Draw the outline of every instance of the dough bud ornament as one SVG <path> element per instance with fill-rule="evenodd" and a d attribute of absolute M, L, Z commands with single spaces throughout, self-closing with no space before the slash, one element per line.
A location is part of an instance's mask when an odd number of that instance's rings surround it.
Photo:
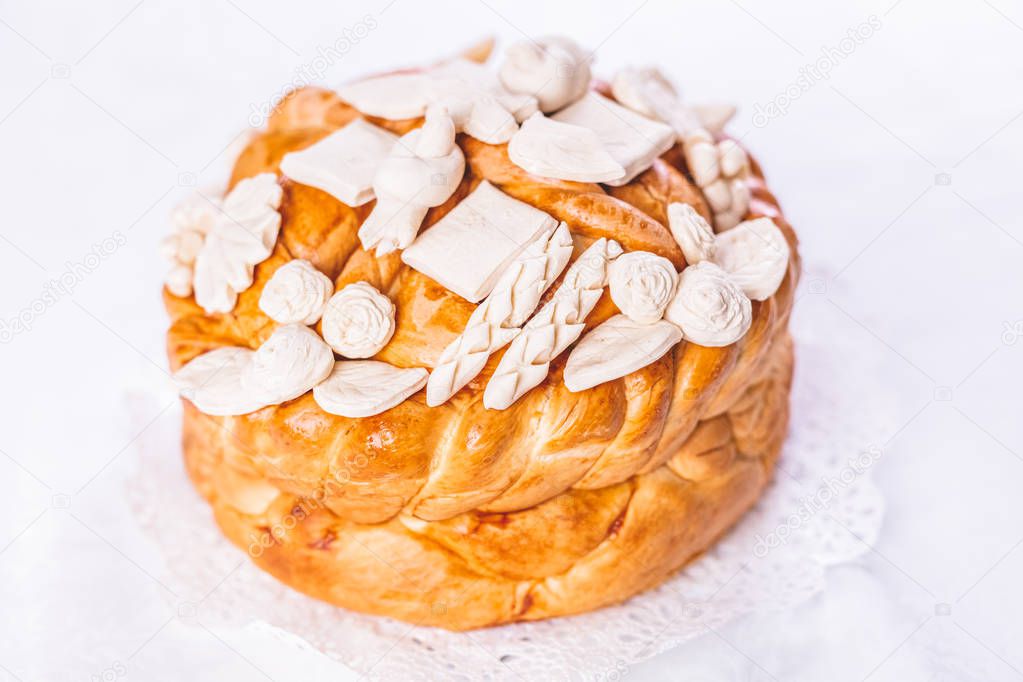
<path fill-rule="evenodd" d="M 392 337 L 395 327 L 395 308 L 390 299 L 366 282 L 357 282 L 344 287 L 330 298 L 323 313 L 321 326 L 324 339 L 334 351 L 347 358 L 368 358 L 379 352 Z"/>
<path fill-rule="evenodd" d="M 220 211 L 220 203 L 218 199 L 208 200 L 198 192 L 193 192 L 189 197 L 174 208 L 169 216 L 175 231 L 161 241 L 161 253 L 173 264 L 165 278 L 165 285 L 172 294 L 179 297 L 189 297 L 192 293 L 193 268 L 196 258 L 204 243 L 206 235 L 212 230 L 217 215 Z"/>
<path fill-rule="evenodd" d="M 174 295 L 183 298 L 190 296 L 193 290 L 192 283 L 194 275 L 192 267 L 190 265 L 179 263 L 175 263 L 165 275 L 164 283 L 168 291 Z"/>
<path fill-rule="evenodd" d="M 251 359 L 242 369 L 240 379 L 242 390 L 262 397 L 266 404 L 279 404 L 301 396 L 329 375 L 334 364 L 333 352 L 313 330 L 303 324 L 288 324 L 280 327 L 256 350 Z"/>
<path fill-rule="evenodd" d="M 471 315 L 462 334 L 445 348 L 429 378 L 427 386 L 427 405 L 441 405 L 480 373 L 490 356 L 518 335 L 519 328 L 534 311 L 542 295 L 562 272 L 572 255 L 573 243 L 566 223 L 562 223 L 535 241 L 507 268 L 493 290 Z"/>
<path fill-rule="evenodd" d="M 610 267 L 609 285 L 611 298 L 622 313 L 637 322 L 645 324 L 653 323 L 661 319 L 668 304 L 672 300 L 678 281 L 678 274 L 673 264 L 667 259 L 645 251 L 633 251 L 622 255 L 615 260 Z"/>
<path fill-rule="evenodd" d="M 699 129 L 687 135 L 684 140 L 684 149 L 686 161 L 696 183 L 701 188 L 714 216 L 715 226 L 719 232 L 730 229 L 740 222 L 748 210 L 751 198 L 751 191 L 746 181 L 750 173 L 748 155 L 734 140 L 725 139 L 715 144 L 713 136 L 706 129 Z"/>
<path fill-rule="evenodd" d="M 429 209 L 446 201 L 456 189 L 461 181 L 465 166 L 464 154 L 455 143 L 455 128 L 450 116 L 444 108 L 432 108 L 427 111 L 424 125 L 400 138 L 393 148 L 389 157 L 382 162 L 374 177 L 373 188 L 377 201 L 371 213 L 359 228 L 358 235 L 363 248 L 368 251 L 375 248 L 378 257 L 399 249 L 404 249 L 414 240 Z"/>
<path fill-rule="evenodd" d="M 687 267 L 682 271 L 676 295 L 665 311 L 665 319 L 681 328 L 686 340 L 702 346 L 717 347 L 730 345 L 744 336 L 752 323 L 752 309 L 750 300 L 719 266 L 706 261 Z"/>
<path fill-rule="evenodd" d="M 676 241 L 682 250 L 687 263 L 691 265 L 707 260 L 714 261 L 715 251 L 715 236 L 713 230 L 704 218 L 690 205 L 685 203 L 675 202 L 668 205 L 668 217 L 669 227 Z"/>
<path fill-rule="evenodd" d="M 208 415 L 229 416 L 246 414 L 262 408 L 291 400 L 310 390 L 330 373 L 334 360 L 332 351 L 314 331 L 302 325 L 286 325 L 279 328 L 255 351 L 238 347 L 222 347 L 196 357 L 175 373 L 174 378 L 181 395 L 193 403 L 198 410 Z"/>
<path fill-rule="evenodd" d="M 227 313 L 234 309 L 238 294 L 252 285 L 254 267 L 270 256 L 276 241 L 281 221 L 278 211 L 283 192 L 274 173 L 264 173 L 241 180 L 224 199 L 222 209 L 195 260 L 194 286 L 196 301 L 207 313 Z"/>
<path fill-rule="evenodd" d="M 178 233 L 189 231 L 194 231 L 203 236 L 207 235 L 213 229 L 216 219 L 220 212 L 222 201 L 218 198 L 208 198 L 199 192 L 194 190 L 188 197 L 173 208 L 170 214 L 170 220 L 174 229 Z"/>
<path fill-rule="evenodd" d="M 498 365 L 484 392 L 484 406 L 489 409 L 503 410 L 510 406 L 526 392 L 543 381 L 549 372 L 550 362 L 578 339 L 583 330 L 586 317 L 597 303 L 608 280 L 609 265 L 622 254 L 621 246 L 615 241 L 602 238 L 594 242 L 567 270 L 564 280 L 551 299 L 524 326 L 521 333 L 514 339 Z"/>
<path fill-rule="evenodd" d="M 280 324 L 299 323 L 308 325 L 315 324 L 320 318 L 325 307 L 333 292 L 333 282 L 305 259 L 295 259 L 277 269 L 263 288 L 258 304 L 260 309 L 272 319 Z"/>
<path fill-rule="evenodd" d="M 423 387 L 427 380 L 427 370 L 421 368 L 401 369 L 384 362 L 372 361 L 343 361 L 336 362 L 329 377 L 313 388 L 314 401 L 326 412 L 348 418 L 363 418 L 376 415 L 398 405 Z"/>
<path fill-rule="evenodd" d="M 590 56 L 573 41 L 562 37 L 546 37 L 536 41 L 523 41 L 512 45 L 507 49 L 505 61 L 500 67 L 499 76 L 503 86 L 512 92 L 533 95 L 537 98 L 541 112 L 549 113 L 558 110 L 580 98 L 585 94 L 590 82 Z"/>
<path fill-rule="evenodd" d="M 776 292 L 787 271 L 790 254 L 790 247 L 784 235 L 770 218 L 764 217 L 745 221 L 733 228 L 717 235 L 715 260 L 750 299 L 761 301 L 767 299 Z"/>

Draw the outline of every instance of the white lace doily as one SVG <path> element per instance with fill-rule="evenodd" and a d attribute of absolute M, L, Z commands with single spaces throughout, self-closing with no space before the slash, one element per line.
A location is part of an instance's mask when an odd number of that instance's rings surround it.
<path fill-rule="evenodd" d="M 296 646 L 312 646 L 371 679 L 619 679 L 627 667 L 746 614 L 790 607 L 824 589 L 826 567 L 861 555 L 875 541 L 883 513 L 883 500 L 870 479 L 871 467 L 883 455 L 872 440 L 887 432 L 885 395 L 862 370 L 845 361 L 856 349 L 840 347 L 843 341 L 835 335 L 815 339 L 812 329 L 796 334 L 796 378 L 793 391 L 791 429 L 775 480 L 757 506 L 709 552 L 659 588 L 637 596 L 625 604 L 574 617 L 455 634 L 350 612 L 304 597 L 258 569 L 219 533 L 207 504 L 194 492 L 183 470 L 176 419 L 163 419 L 138 440 L 140 469 L 129 481 L 129 500 L 137 518 L 166 555 L 166 583 L 191 603 L 179 604 L 178 613 L 193 613 L 202 624 L 244 626 L 255 622 Z"/>

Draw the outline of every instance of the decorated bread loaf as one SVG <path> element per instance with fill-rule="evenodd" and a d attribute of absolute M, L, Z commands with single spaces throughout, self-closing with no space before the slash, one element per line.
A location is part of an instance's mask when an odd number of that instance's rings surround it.
<path fill-rule="evenodd" d="M 796 238 L 752 158 L 724 132 L 732 108 L 689 104 L 657 69 L 623 69 L 606 82 L 591 79 L 592 54 L 564 37 L 512 46 L 491 65 L 457 56 L 430 66 L 358 80 L 333 90 L 307 87 L 289 94 L 237 158 L 225 193 L 196 195 L 176 210 L 165 250 L 171 264 L 163 299 L 171 320 L 166 349 L 184 404 L 183 447 L 187 470 L 226 536 L 263 569 L 303 593 L 346 608 L 457 630 L 578 613 L 618 602 L 659 583 L 709 547 L 756 501 L 769 481 L 786 432 L 793 349 L 787 328 L 799 266 Z"/>

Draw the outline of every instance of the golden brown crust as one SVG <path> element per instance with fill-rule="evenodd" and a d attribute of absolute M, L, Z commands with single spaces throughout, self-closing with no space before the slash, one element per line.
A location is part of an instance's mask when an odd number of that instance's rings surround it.
<path fill-rule="evenodd" d="M 702 422 L 665 466 L 595 490 L 571 489 L 532 507 L 513 512 L 468 511 L 440 521 L 424 521 L 405 512 L 379 525 L 359 523 L 327 507 L 324 494 L 307 497 L 281 493 L 260 513 L 244 513 L 257 475 L 230 459 L 237 446 L 215 421 L 186 405 L 185 456 L 191 478 L 213 507 L 217 521 L 227 536 L 260 566 L 297 590 L 351 609 L 399 618 L 418 624 L 463 629 L 577 613 L 618 602 L 659 583 L 686 562 L 703 552 L 755 502 L 768 481 L 786 430 L 792 351 L 787 335 L 773 347 L 763 379 L 748 389 L 729 412 Z"/>
<path fill-rule="evenodd" d="M 755 168 L 750 216 L 774 217 L 793 247 L 789 270 L 777 294 L 753 306 L 753 326 L 742 340 L 725 348 L 707 348 L 684 342 L 659 360 L 628 376 L 579 393 L 568 393 L 561 378 L 567 353 L 553 361 L 549 377 L 506 411 L 485 410 L 481 392 L 503 353 L 494 354 L 481 374 L 441 407 L 428 408 L 422 393 L 375 417 L 351 420 L 322 412 L 310 394 L 239 417 L 209 417 L 185 403 L 184 446 L 189 474 L 213 506 L 218 523 L 236 544 L 249 549 L 258 564 L 298 590 L 349 608 L 455 629 L 580 612 L 624 599 L 655 584 L 706 548 L 753 503 L 766 483 L 784 437 L 792 353 L 786 327 L 799 267 L 796 238 Z M 208 316 L 190 300 L 163 294 L 169 314 L 168 352 L 172 368 L 223 344 L 257 347 L 276 327 L 256 306 L 263 286 L 275 270 L 292 258 L 307 258 L 341 285 L 364 279 L 385 292 L 397 305 L 396 331 L 377 358 L 402 367 L 432 367 L 445 346 L 460 333 L 474 306 L 401 263 L 398 253 L 378 259 L 362 250 L 355 233 L 371 207 L 349 208 L 321 191 L 284 180 L 281 235 L 273 256 L 256 267 L 255 280 L 230 314 Z M 667 257 L 681 270 L 686 262 L 665 224 L 667 204 L 685 200 L 706 215 L 708 208 L 675 148 L 630 183 L 618 188 L 533 177 L 509 161 L 506 149 L 460 136 L 468 172 L 451 199 L 427 214 L 426 230 L 484 179 L 569 224 L 579 249 L 598 237 L 615 238 L 628 250 L 644 249 Z M 359 115 L 331 93 L 307 87 L 285 100 L 237 161 L 231 182 L 277 168 L 283 154 L 308 145 Z M 606 292 L 586 322 L 590 329 L 618 312 Z M 400 134 L 420 122 L 371 120 Z M 260 544 L 277 524 L 294 523 L 279 536 Z"/>

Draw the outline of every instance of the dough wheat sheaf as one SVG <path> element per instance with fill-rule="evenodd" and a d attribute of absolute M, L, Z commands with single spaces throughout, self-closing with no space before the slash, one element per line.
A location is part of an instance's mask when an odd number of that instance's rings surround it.
<path fill-rule="evenodd" d="M 206 192 L 174 214 L 175 234 L 163 247 L 172 267 L 163 298 L 171 320 L 166 347 L 184 403 L 182 444 L 188 473 L 213 510 L 216 523 L 259 567 L 304 593 L 348 609 L 457 630 L 576 614 L 616 603 L 656 586 L 711 547 L 758 500 L 769 481 L 786 432 L 793 352 L 787 326 L 800 265 L 796 239 L 754 161 L 721 131 L 732 109 L 691 104 L 660 71 L 608 69 L 605 81 L 590 81 L 591 53 L 563 38 L 515 46 L 492 67 L 459 59 L 355 82 L 335 92 L 307 86 L 286 97 L 238 156 L 225 194 Z M 373 148 L 329 136 L 362 119 L 382 130 Z M 355 153 L 350 162 L 332 157 L 334 147 Z"/>

